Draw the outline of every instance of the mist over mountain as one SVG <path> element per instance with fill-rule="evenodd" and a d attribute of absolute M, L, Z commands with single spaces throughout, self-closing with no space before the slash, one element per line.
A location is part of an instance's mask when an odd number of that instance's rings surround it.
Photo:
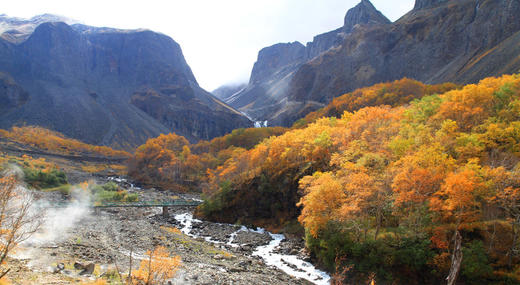
<path fill-rule="evenodd" d="M 245 88 L 247 85 L 247 83 L 242 83 L 240 84 L 230 84 L 222 86 L 212 91 L 211 93 L 218 98 L 223 101 L 225 101 L 233 95 L 238 92 Z"/>
<path fill-rule="evenodd" d="M 299 42 L 278 44 L 262 49 L 253 68 L 250 81 L 246 88 L 224 100 L 229 104 L 259 121 L 268 120 L 270 125 L 289 125 L 309 112 L 322 107 L 336 97 L 361 87 L 406 77 L 433 84 L 449 81 L 462 84 L 476 82 L 482 78 L 515 72 L 520 69 L 520 22 L 514 19 L 520 12 L 520 2 L 516 0 L 495 0 L 491 1 L 471 0 L 452 1 L 446 0 L 417 0 L 413 10 L 392 23 L 367 0 L 363 0 L 358 5 L 347 12 L 343 27 L 317 36 L 305 46 Z"/>
<path fill-rule="evenodd" d="M 1 36 L 0 44 L 0 97 L 3 111 L 0 115 L 0 127 L 8 128 L 14 125 L 37 125 L 52 129 L 86 142 L 130 149 L 161 133 L 175 132 L 193 141 L 208 139 L 225 134 L 236 128 L 252 126 L 248 119 L 201 88 L 185 60 L 179 44 L 167 36 L 147 30 L 125 30 L 92 27 L 80 24 L 67 25 L 59 16 L 43 15 L 27 20 L 13 19 L 4 16 L 0 17 Z"/>

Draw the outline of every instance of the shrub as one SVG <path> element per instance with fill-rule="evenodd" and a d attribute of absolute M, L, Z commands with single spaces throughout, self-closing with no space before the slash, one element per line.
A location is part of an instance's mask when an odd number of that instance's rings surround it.
<path fill-rule="evenodd" d="M 386 284 L 431 284 L 432 277 L 431 262 L 435 253 L 430 247 L 429 239 L 411 238 L 398 239 L 387 237 L 376 240 L 369 239 L 362 241 L 358 241 L 341 229 L 341 225 L 329 223 L 317 239 L 307 232 L 306 238 L 307 246 L 323 265 L 330 271 L 345 272 L 349 280 L 361 283 L 369 280 L 369 276 L 376 275 L 377 283 Z"/>
<path fill-rule="evenodd" d="M 24 175 L 26 183 L 35 188 L 40 189 L 51 188 L 56 187 L 67 184 L 67 180 L 66 176 L 64 172 L 56 169 L 46 171 L 39 169 L 27 168 L 23 168 Z"/>
<path fill-rule="evenodd" d="M 115 182 L 111 181 L 101 186 L 104 189 L 102 190 L 109 191 L 116 191 L 118 190 L 118 186 Z"/>
<path fill-rule="evenodd" d="M 461 275 L 471 284 L 480 284 L 486 279 L 491 277 L 493 273 L 493 270 L 488 259 L 488 256 L 481 240 L 473 240 L 468 246 L 463 248 L 463 257 L 461 269 Z"/>
<path fill-rule="evenodd" d="M 111 191 L 101 190 L 95 194 L 95 202 L 101 203 L 112 202 L 134 202 L 138 201 L 138 195 L 136 194 L 128 194 L 128 192 L 123 190 L 119 191 Z"/>
<path fill-rule="evenodd" d="M 128 194 L 126 197 L 126 201 L 129 202 L 137 202 L 138 200 L 138 194 L 134 193 L 132 194 Z"/>

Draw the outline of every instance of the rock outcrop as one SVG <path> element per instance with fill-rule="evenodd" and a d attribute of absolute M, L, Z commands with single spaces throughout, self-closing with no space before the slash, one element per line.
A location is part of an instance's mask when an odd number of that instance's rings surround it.
<path fill-rule="evenodd" d="M 306 50 L 305 46 L 298 42 L 290 43 L 277 44 L 263 49 L 259 52 L 258 59 L 253 68 L 249 84 L 239 92 L 234 94 L 226 99 L 225 102 L 238 109 L 247 109 L 247 114 L 253 118 L 262 116 L 262 114 L 270 112 L 279 108 L 278 105 L 285 95 L 290 80 L 294 71 L 305 61 L 306 55 Z"/>
<path fill-rule="evenodd" d="M 130 149 L 161 133 L 175 132 L 193 141 L 222 135 L 238 127 L 247 127 L 253 125 L 248 119 L 201 88 L 184 58 L 180 46 L 168 36 L 146 30 L 121 30 L 106 28 L 98 28 L 77 24 L 69 25 L 62 22 L 40 22 L 41 17 L 31 26 L 31 20 L 9 20 L 10 29 L 2 34 L 0 47 L 0 87 L 6 85 L 8 89 L 0 89 L 0 100 L 5 111 L 0 114 L 0 128 L 7 128 L 19 124 L 38 125 L 58 131 L 91 144 L 101 144 L 121 148 Z M 9 100 L 10 104 L 4 104 L 5 98 Z M 22 23 L 18 31 L 16 23 Z M 7 21 L 4 16 L 0 21 Z"/>
<path fill-rule="evenodd" d="M 520 15 L 520 0 L 417 0 L 414 9 L 393 23 L 388 22 L 367 0 L 363 0 L 360 4 L 347 13 L 345 24 L 352 29 L 344 27 L 316 37 L 314 42 L 307 45 L 307 59 L 291 71 L 290 78 L 285 78 L 282 94 L 277 94 L 276 103 L 268 102 L 263 105 L 234 105 L 234 102 L 241 102 L 239 96 L 229 103 L 257 120 L 269 120 L 269 125 L 289 125 L 306 114 L 330 102 L 333 98 L 361 87 L 407 77 L 431 84 L 449 81 L 462 84 L 476 82 L 485 77 L 520 71 L 520 22 L 515 15 Z M 262 85 L 264 90 L 269 90 L 279 82 L 271 81 Z M 245 90 L 252 89 L 260 84 L 250 85 Z"/>
<path fill-rule="evenodd" d="M 358 28 L 379 25 L 390 24 L 389 20 L 383 15 L 367 0 L 364 0 L 346 13 L 343 27 L 317 36 L 305 46 L 299 42 L 278 44 L 263 49 L 259 52 L 257 61 L 254 65 L 248 86 L 232 96 L 225 98 L 225 102 L 247 114 L 254 119 L 260 121 L 268 121 L 276 117 L 279 112 L 292 104 L 286 100 L 290 85 L 296 72 L 308 61 L 321 55 L 329 50 L 342 44 L 346 37 Z"/>
<path fill-rule="evenodd" d="M 369 0 L 362 0 L 358 5 L 348 11 L 345 17 L 343 29 L 346 34 L 352 32 L 357 25 L 372 25 L 389 24 L 391 23 L 381 12 L 377 10 Z"/>

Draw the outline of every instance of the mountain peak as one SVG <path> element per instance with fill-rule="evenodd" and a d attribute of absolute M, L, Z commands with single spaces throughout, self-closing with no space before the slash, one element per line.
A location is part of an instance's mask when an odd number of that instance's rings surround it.
<path fill-rule="evenodd" d="M 362 0 L 359 4 L 352 8 L 348 11 L 345 17 L 344 24 L 344 29 L 348 32 L 352 31 L 354 27 L 359 24 L 371 25 L 376 24 L 386 24 L 391 23 L 381 12 L 377 10 L 369 0 Z"/>
<path fill-rule="evenodd" d="M 29 19 L 24 18 L 12 17 L 2 14 L 0 17 L 0 37 L 4 38 L 4 39 L 14 43 L 19 43 L 26 40 L 34 31 L 38 26 L 44 23 L 57 22 L 62 22 L 71 25 L 79 22 L 75 20 L 65 17 L 57 15 L 49 14 L 45 14 L 37 15 Z"/>

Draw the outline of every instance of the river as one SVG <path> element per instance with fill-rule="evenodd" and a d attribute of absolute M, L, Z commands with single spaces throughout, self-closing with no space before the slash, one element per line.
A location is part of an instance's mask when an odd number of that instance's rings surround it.
<path fill-rule="evenodd" d="M 305 279 L 315 284 L 330 284 L 330 277 L 327 273 L 316 268 L 310 263 L 303 260 L 295 255 L 276 253 L 276 250 L 285 238 L 284 234 L 273 234 L 261 228 L 251 229 L 243 226 L 230 235 L 229 239 L 226 243 L 226 245 L 234 247 L 242 246 L 235 242 L 235 238 L 238 233 L 242 231 L 246 231 L 258 233 L 268 233 L 272 240 L 266 245 L 257 246 L 253 251 L 252 255 L 261 257 L 267 265 L 276 267 L 288 274 L 296 277 Z M 180 230 L 187 235 L 196 238 L 201 237 L 191 231 L 195 223 L 202 223 L 202 221 L 195 219 L 191 213 L 184 213 L 182 214 L 175 215 L 175 219 L 180 223 L 182 227 Z M 224 243 L 207 236 L 203 237 L 206 241 L 218 244 Z"/>

